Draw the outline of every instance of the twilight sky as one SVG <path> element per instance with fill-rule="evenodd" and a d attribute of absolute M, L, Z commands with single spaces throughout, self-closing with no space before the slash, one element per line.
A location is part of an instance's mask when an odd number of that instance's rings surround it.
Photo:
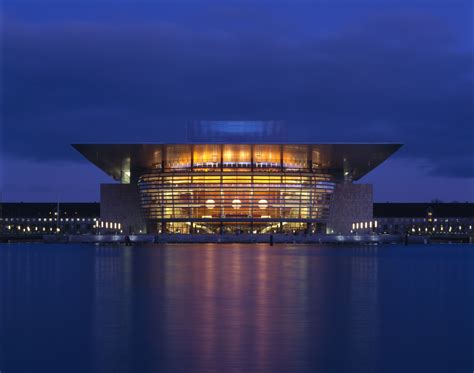
<path fill-rule="evenodd" d="M 4 201 L 55 201 L 59 193 L 61 201 L 98 201 L 99 183 L 111 180 L 75 152 L 69 143 L 90 142 L 148 142 L 183 141 L 185 122 L 198 119 L 277 119 L 289 122 L 289 140 L 319 142 L 403 142 L 405 147 L 360 181 L 374 184 L 376 201 L 429 201 L 436 198 L 446 201 L 474 201 L 474 82 L 473 4 L 471 0 L 410 0 L 220 1 L 55 0 L 4 0 L 2 20 L 2 117 L 0 133 L 0 190 Z"/>

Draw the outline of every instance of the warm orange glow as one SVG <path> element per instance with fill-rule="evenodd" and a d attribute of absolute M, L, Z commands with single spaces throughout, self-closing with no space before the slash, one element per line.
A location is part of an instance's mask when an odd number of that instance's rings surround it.
<path fill-rule="evenodd" d="M 241 200 L 237 199 L 234 199 L 232 202 L 232 207 L 235 209 L 240 209 L 241 207 Z"/>
<path fill-rule="evenodd" d="M 279 167 L 281 164 L 281 158 L 280 160 L 281 153 L 279 145 L 254 145 L 254 162 L 257 167 Z"/>
<path fill-rule="evenodd" d="M 257 144 L 253 145 L 243 144 L 227 144 L 223 145 L 215 144 L 197 144 L 193 145 L 181 144 L 179 145 L 167 145 L 161 150 L 157 150 L 153 152 L 150 162 L 154 169 L 161 169 L 161 160 L 163 160 L 165 169 L 184 169 L 193 167 L 198 169 L 213 170 L 218 171 L 221 167 L 225 169 L 234 168 L 238 168 L 279 169 L 283 168 L 294 171 L 308 168 L 310 164 L 317 168 L 329 166 L 319 150 L 311 148 L 306 145 L 283 145 Z"/>
<path fill-rule="evenodd" d="M 223 159 L 224 165 L 229 164 L 240 164 L 241 167 L 248 165 L 249 167 L 251 162 L 250 145 L 224 145 L 223 154 Z"/>
<path fill-rule="evenodd" d="M 220 145 L 195 145 L 193 155 L 193 163 L 195 167 L 217 167 L 220 162 Z"/>
<path fill-rule="evenodd" d="M 269 216 L 281 219 L 326 219 L 329 209 L 330 196 L 334 187 L 329 175 L 308 173 L 301 174 L 297 173 L 259 172 L 221 172 L 196 171 L 188 173 L 180 172 L 170 173 L 156 172 L 142 176 L 139 184 L 141 203 L 149 219 L 170 219 L 199 218 L 212 215 L 214 219 L 260 219 L 264 216 Z M 173 225 L 173 229 L 182 231 L 187 227 L 179 225 Z M 219 229 L 217 221 L 213 229 Z"/>
<path fill-rule="evenodd" d="M 206 202 L 206 207 L 209 209 L 213 209 L 215 206 L 215 201 L 212 199 L 208 199 Z"/>
<path fill-rule="evenodd" d="M 258 205 L 260 209 L 266 209 L 268 206 L 268 201 L 264 199 L 262 199 L 258 201 Z"/>
<path fill-rule="evenodd" d="M 307 149 L 305 146 L 295 145 L 285 145 L 283 149 L 283 163 L 284 167 L 289 168 L 303 168 L 307 167 L 307 163 L 308 159 Z"/>

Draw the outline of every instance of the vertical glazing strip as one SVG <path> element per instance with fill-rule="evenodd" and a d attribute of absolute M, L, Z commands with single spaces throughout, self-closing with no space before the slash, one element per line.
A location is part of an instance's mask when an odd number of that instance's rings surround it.
<path fill-rule="evenodd" d="M 194 216 L 194 208 L 193 210 L 194 202 L 194 198 L 196 193 L 196 189 L 192 186 L 195 186 L 194 181 L 194 175 L 191 169 L 191 173 L 188 176 L 187 184 L 187 188 L 186 192 L 189 193 L 189 198 L 187 199 L 188 203 L 188 207 L 187 209 L 188 213 L 188 217 L 191 218 Z M 193 158 L 191 158 L 191 165 L 193 161 Z M 192 150 L 194 147 L 194 145 L 192 145 Z M 191 154 L 193 154 L 193 151 L 191 151 Z"/>
<path fill-rule="evenodd" d="M 251 144 L 250 147 L 250 158 L 251 172 L 255 171 L 254 170 L 254 144 Z"/>
<path fill-rule="evenodd" d="M 253 172 L 250 177 L 251 184 L 250 201 L 250 215 L 253 221 L 254 215 L 254 204 L 255 196 L 254 191 L 255 187 L 254 182 L 254 177 Z M 252 161 L 251 159 L 252 165 L 252 169 L 253 167 L 253 145 L 252 148 Z"/>
<path fill-rule="evenodd" d="M 298 214 L 298 218 L 301 219 L 302 198 L 302 192 L 304 187 L 304 183 L 303 178 L 304 178 L 300 172 L 299 175 L 299 181 L 300 185 L 299 192 L 299 197 Z"/>
<path fill-rule="evenodd" d="M 309 171 L 309 172 L 313 172 L 312 152 L 312 145 L 307 145 L 307 167 Z"/>
<path fill-rule="evenodd" d="M 279 212 L 280 220 L 283 216 L 283 212 L 286 208 L 286 204 L 285 200 L 286 190 L 286 182 L 285 184 L 283 182 L 283 174 L 280 174 L 280 185 L 279 208 Z M 283 158 L 282 157 L 282 152 L 281 155 L 281 163 Z M 285 185 L 285 186 L 284 188 L 282 188 L 281 187 L 281 186 Z"/>
<path fill-rule="evenodd" d="M 172 211 L 172 215 L 171 213 L 172 218 L 174 218 L 176 217 L 175 212 L 175 200 L 174 183 L 175 174 L 174 171 L 171 175 L 171 195 Z"/>
<path fill-rule="evenodd" d="M 161 145 L 161 151 L 162 157 L 161 163 L 162 161 L 162 167 L 161 169 L 163 173 L 165 171 L 166 163 L 166 152 L 165 145 Z"/>
<path fill-rule="evenodd" d="M 161 218 L 164 219 L 165 217 L 165 209 L 164 192 L 165 188 L 164 181 L 165 178 L 163 174 L 160 178 L 160 183 L 158 183 L 158 187 L 160 191 L 160 193 L 159 197 L 161 197 Z M 161 182 L 161 186 L 160 184 Z"/>
<path fill-rule="evenodd" d="M 283 156 L 283 145 L 280 145 L 280 170 L 282 173 L 284 169 Z"/>
<path fill-rule="evenodd" d="M 220 169 L 222 173 L 223 171 L 223 166 L 224 168 L 223 161 L 223 144 L 221 144 L 220 147 Z M 222 187 L 222 183 L 221 181 L 221 185 Z M 221 180 L 222 182 L 222 177 Z"/>
<path fill-rule="evenodd" d="M 220 217 L 223 218 L 224 216 L 224 204 L 223 197 L 224 199 L 223 184 L 223 173 L 221 170 L 220 177 L 220 193 L 219 197 L 220 209 Z M 221 168 L 222 166 L 222 145 L 221 147 Z"/>

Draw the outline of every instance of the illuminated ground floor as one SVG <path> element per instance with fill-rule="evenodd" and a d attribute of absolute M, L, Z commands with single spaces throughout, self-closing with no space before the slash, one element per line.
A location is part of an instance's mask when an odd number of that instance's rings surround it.
<path fill-rule="evenodd" d="M 187 234 L 193 233 L 196 234 L 238 234 L 245 233 L 254 234 L 277 233 L 298 233 L 313 234 L 326 232 L 326 224 L 322 223 L 309 222 L 265 221 L 237 222 L 219 221 L 201 221 L 191 222 L 149 222 L 147 228 L 147 232 L 162 233 Z"/>

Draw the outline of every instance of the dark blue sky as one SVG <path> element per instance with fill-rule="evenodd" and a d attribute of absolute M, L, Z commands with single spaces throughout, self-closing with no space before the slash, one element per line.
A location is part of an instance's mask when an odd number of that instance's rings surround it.
<path fill-rule="evenodd" d="M 371 141 L 403 142 L 405 146 L 393 157 L 360 181 L 374 183 L 376 201 L 474 200 L 473 63 L 473 1 L 416 1 L 374 0 L 291 1 L 138 1 L 8 0 L 3 2 L 2 37 L 3 59 L 1 149 L 2 161 L 1 186 L 3 200 L 55 200 L 59 192 L 61 200 L 98 200 L 98 183 L 111 181 L 71 148 L 69 143 L 88 142 L 155 142 L 183 140 L 185 122 L 197 119 L 279 119 L 290 123 L 289 140 L 314 142 Z"/>

